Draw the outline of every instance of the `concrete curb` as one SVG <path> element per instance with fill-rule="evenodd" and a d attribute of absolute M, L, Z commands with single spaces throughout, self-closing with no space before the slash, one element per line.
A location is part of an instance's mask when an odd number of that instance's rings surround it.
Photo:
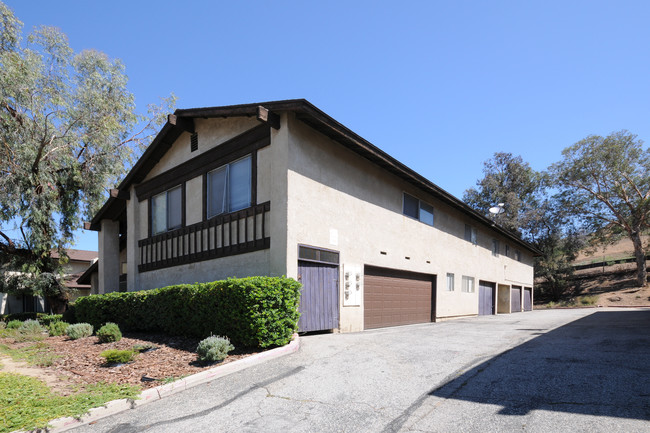
<path fill-rule="evenodd" d="M 300 346 L 299 336 L 295 333 L 293 339 L 288 345 L 259 353 L 245 358 L 212 368 L 165 385 L 161 385 L 144 391 L 140 394 L 139 399 L 134 400 L 128 399 L 123 399 L 107 402 L 104 406 L 92 409 L 86 414 L 78 419 L 70 417 L 56 419 L 50 422 L 47 431 L 54 433 L 61 432 L 96 421 L 102 418 L 147 404 L 193 387 L 265 362 L 274 359 L 296 352 Z"/>

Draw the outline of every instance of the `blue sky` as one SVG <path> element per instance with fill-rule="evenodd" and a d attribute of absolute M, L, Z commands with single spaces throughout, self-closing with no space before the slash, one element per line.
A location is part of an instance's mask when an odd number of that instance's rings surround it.
<path fill-rule="evenodd" d="M 67 35 L 74 50 L 93 48 L 123 60 L 137 104 L 144 110 L 146 105 L 172 92 L 178 96 L 178 108 L 224 105 L 303 97 L 366 139 L 459 198 L 482 177 L 483 162 L 500 150 L 520 155 L 537 171 L 560 159 L 562 149 L 591 134 L 605 135 L 625 128 L 645 140 L 650 139 L 650 2 L 614 1 L 413 1 L 409 2 L 355 1 L 308 2 L 304 1 L 125 1 L 97 2 L 62 0 L 5 0 L 29 30 L 40 23 L 60 27 Z M 80 236 L 76 249 L 96 249 L 96 233 Z"/>

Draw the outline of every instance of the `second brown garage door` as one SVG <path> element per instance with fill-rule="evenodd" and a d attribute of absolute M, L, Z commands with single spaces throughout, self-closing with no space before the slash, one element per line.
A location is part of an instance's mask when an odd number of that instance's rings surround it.
<path fill-rule="evenodd" d="M 364 273 L 364 329 L 368 329 L 427 322 L 432 321 L 432 314 L 434 310 L 434 286 L 435 276 L 375 267 L 366 266 Z"/>

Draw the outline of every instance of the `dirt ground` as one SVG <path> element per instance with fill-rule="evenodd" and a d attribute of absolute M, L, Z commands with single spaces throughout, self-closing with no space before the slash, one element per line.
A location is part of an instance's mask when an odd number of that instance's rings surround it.
<path fill-rule="evenodd" d="M 584 274 L 576 275 L 575 284 L 573 290 L 575 294 L 584 295 L 591 295 L 598 296 L 597 305 L 604 306 L 650 306 L 650 285 L 643 287 L 639 287 L 635 279 L 635 270 L 613 270 L 605 269 L 605 274 L 601 271 L 588 274 Z"/>
<path fill-rule="evenodd" d="M 23 362 L 15 362 L 5 355 L 0 358 L 1 372 L 14 372 L 43 379 L 57 393 L 67 395 L 76 391 L 80 385 L 102 382 L 139 385 L 144 389 L 149 388 L 214 367 L 219 364 L 206 365 L 198 362 L 195 350 L 198 340 L 145 334 L 128 334 L 118 342 L 99 344 L 97 337 L 90 337 L 77 340 L 71 340 L 63 336 L 46 338 L 43 342 L 47 344 L 49 352 L 58 356 L 50 367 L 32 367 Z M 133 362 L 117 366 L 106 365 L 105 360 L 100 353 L 108 349 L 130 349 L 135 345 L 155 345 L 155 349 L 139 354 Z M 239 350 L 235 349 L 222 363 L 228 363 L 251 355 L 258 352 L 247 350 Z M 32 342 L 18 343 L 9 338 L 0 338 L 0 343 L 15 349 L 36 344 Z"/>

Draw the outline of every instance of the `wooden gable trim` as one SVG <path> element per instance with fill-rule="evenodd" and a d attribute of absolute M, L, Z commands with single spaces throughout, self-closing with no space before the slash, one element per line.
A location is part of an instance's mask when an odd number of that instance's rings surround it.
<path fill-rule="evenodd" d="M 259 106 L 257 110 L 257 119 L 262 122 L 267 124 L 277 130 L 281 129 L 280 128 L 280 117 L 277 113 L 273 112 L 262 106 Z"/>
<path fill-rule="evenodd" d="M 139 201 L 143 200 L 168 189 L 173 186 L 203 174 L 218 167 L 240 158 L 270 144 L 270 130 L 268 125 L 263 124 L 253 128 L 183 163 L 135 187 L 136 195 Z"/>
<path fill-rule="evenodd" d="M 168 121 L 170 124 L 175 126 L 181 130 L 188 132 L 192 134 L 195 133 L 194 119 L 185 117 L 179 117 L 173 114 L 168 114 Z"/>

